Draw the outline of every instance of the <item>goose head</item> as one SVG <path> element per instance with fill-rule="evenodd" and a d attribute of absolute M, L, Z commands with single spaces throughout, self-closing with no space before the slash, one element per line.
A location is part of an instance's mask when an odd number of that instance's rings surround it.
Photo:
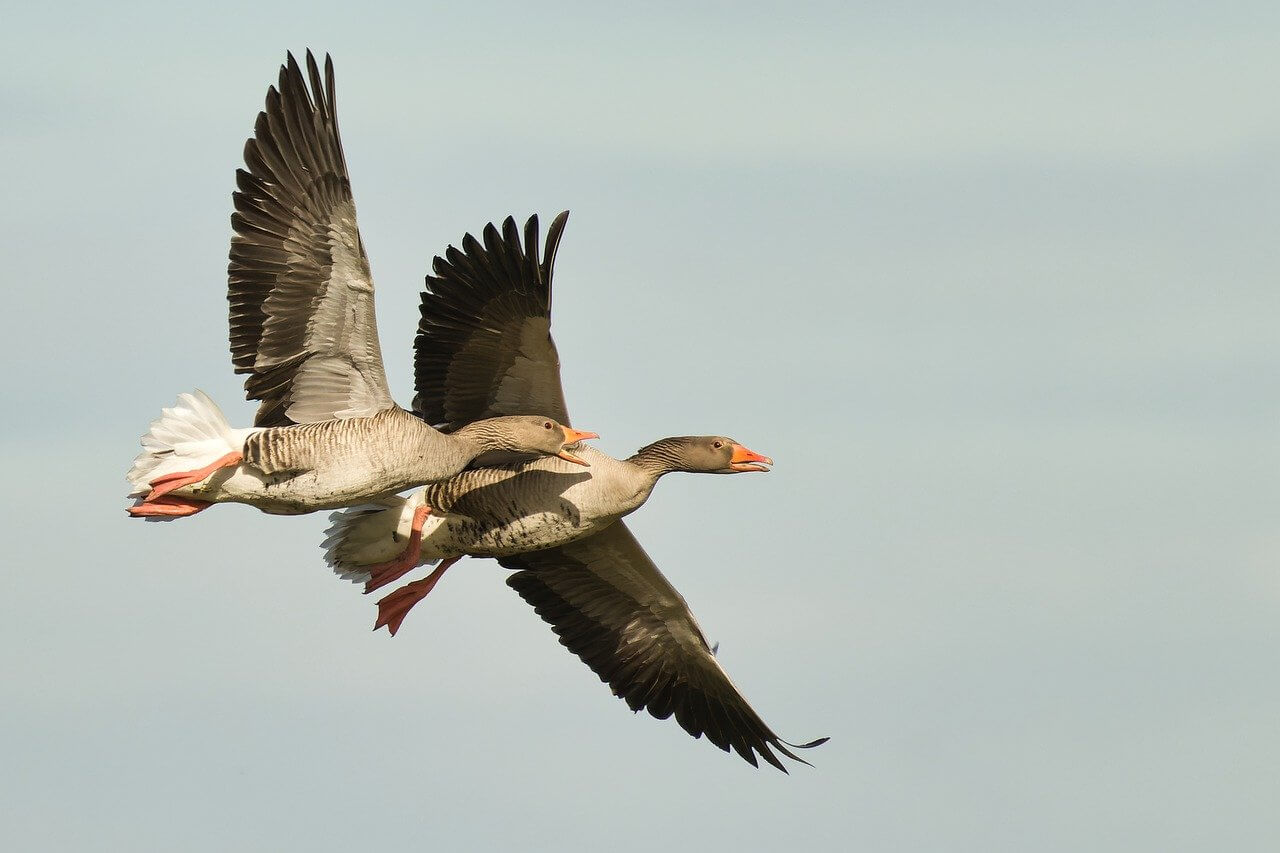
<path fill-rule="evenodd" d="M 587 462 L 576 456 L 567 449 L 581 441 L 600 437 L 596 433 L 578 430 L 561 424 L 553 418 L 538 416 L 505 416 L 489 419 L 488 423 L 492 428 L 496 448 L 509 451 L 553 455 L 570 462 L 586 466 Z"/>
<path fill-rule="evenodd" d="M 663 439 L 644 448 L 633 458 L 651 459 L 662 466 L 664 470 L 698 473 L 732 474 L 746 472 L 764 472 L 770 470 L 773 460 L 746 447 L 730 438 L 723 436 L 683 436 Z"/>

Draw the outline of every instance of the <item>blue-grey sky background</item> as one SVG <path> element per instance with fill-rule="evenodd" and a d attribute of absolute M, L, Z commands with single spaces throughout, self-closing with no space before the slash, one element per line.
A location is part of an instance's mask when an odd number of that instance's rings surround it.
<path fill-rule="evenodd" d="M 937 851 L 1273 851 L 1280 845 L 1280 288 L 1280 8 L 1273 3 L 656 3 L 620 11 L 601 4 L 257 4 L 193 11 L 167 3 L 6 5 L 0 41 L 4 374 L 4 595 L 0 600 L 0 841 L 10 850 L 655 849 Z M 408 404 L 418 288 L 432 256 L 492 219 L 573 211 L 558 259 L 554 324 L 571 413 L 616 455 L 668 434 L 723 432 L 778 460 L 768 476 L 666 478 L 632 525 L 690 603 L 740 688 L 787 739 L 833 738 L 788 776 L 751 767 L 666 723 L 631 715 L 510 589 L 491 560 L 460 563 L 393 639 L 371 632 L 374 604 L 322 566 L 323 515 L 283 519 L 232 506 L 164 526 L 126 520 L 123 477 L 148 422 L 181 391 L 203 387 L 242 425 L 253 416 L 227 356 L 225 274 L 234 168 L 286 49 L 334 54 L 341 122 L 394 396 Z"/>

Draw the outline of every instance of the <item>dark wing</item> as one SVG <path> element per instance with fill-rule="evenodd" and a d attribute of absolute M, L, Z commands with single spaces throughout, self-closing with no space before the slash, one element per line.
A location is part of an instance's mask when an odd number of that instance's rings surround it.
<path fill-rule="evenodd" d="M 371 274 L 359 232 L 335 114 L 333 65 L 326 56 L 324 80 L 310 51 L 306 56 L 310 90 L 292 53 L 280 71 L 279 88 L 269 88 L 265 107 L 243 152 L 247 170 L 238 170 L 229 268 L 230 340 L 235 372 L 251 374 L 245 383 L 247 399 L 262 400 L 254 425 L 266 426 L 366 416 L 394 405 L 387 384 L 377 335 Z"/>
<path fill-rule="evenodd" d="M 783 772 L 787 770 L 771 750 L 806 764 L 787 747 L 806 748 L 825 742 L 826 738 L 800 745 L 784 743 L 751 708 L 719 664 L 685 602 L 649 558 L 621 520 L 601 532 L 568 545 L 500 559 L 502 566 L 520 570 L 507 581 L 557 633 L 562 644 L 581 658 L 634 712 L 646 707 L 651 715 L 662 720 L 674 714 L 681 726 L 696 738 L 704 735 L 723 751 L 731 748 L 756 767 L 756 753 Z"/>
<path fill-rule="evenodd" d="M 505 219 L 501 232 L 491 223 L 483 230 L 483 245 L 469 233 L 462 239 L 462 251 L 450 246 L 443 257 L 436 257 L 421 300 L 421 318 L 415 342 L 415 411 L 429 423 L 449 431 L 476 420 L 492 416 L 526 414 L 546 415 L 569 424 L 561 383 L 559 357 L 550 334 L 551 280 L 556 251 L 568 214 L 567 210 L 556 217 L 548 230 L 543 259 L 539 259 L 539 226 L 535 215 L 524 226 L 524 242 L 513 217 Z"/>

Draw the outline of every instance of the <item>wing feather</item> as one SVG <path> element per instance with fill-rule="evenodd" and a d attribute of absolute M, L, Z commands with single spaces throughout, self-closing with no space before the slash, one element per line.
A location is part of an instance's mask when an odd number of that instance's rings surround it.
<path fill-rule="evenodd" d="M 539 258 L 537 216 L 528 219 L 522 232 L 511 216 L 500 227 L 491 223 L 483 229 L 479 240 L 468 232 L 461 241 L 461 249 L 451 246 L 436 260 L 421 299 L 421 316 L 415 344 L 415 411 L 429 423 L 441 425 L 447 431 L 485 417 L 521 414 L 544 414 L 569 423 L 561 382 L 559 357 L 550 333 L 551 274 L 560 233 L 569 214 L 561 213 L 549 228 L 543 259 Z"/>
<path fill-rule="evenodd" d="M 230 342 L 235 372 L 247 374 L 246 397 L 262 401 L 254 424 L 264 426 L 368 416 L 394 405 L 387 384 L 377 335 L 372 279 L 359 231 L 336 118 L 333 64 L 327 56 L 323 80 L 313 54 L 306 53 L 306 77 L 291 53 L 281 70 L 277 87 L 271 87 L 244 151 L 245 169 L 237 171 L 229 268 Z"/>
<path fill-rule="evenodd" d="M 517 570 L 507 581 L 555 631 L 563 645 L 582 659 L 634 712 L 644 708 L 661 720 L 672 716 L 692 737 L 705 737 L 725 752 L 732 750 L 757 767 L 757 756 L 786 772 L 778 754 L 807 764 L 791 750 L 819 745 L 825 738 L 799 745 L 783 742 L 754 711 L 719 664 L 686 603 L 653 563 L 621 520 L 597 534 L 564 546 L 500 559 L 503 566 Z"/>

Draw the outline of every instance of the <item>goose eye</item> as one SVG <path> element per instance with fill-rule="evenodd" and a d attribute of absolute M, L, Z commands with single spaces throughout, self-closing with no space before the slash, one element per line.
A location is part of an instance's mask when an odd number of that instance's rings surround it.
<path fill-rule="evenodd" d="M 552 427 L 552 422 L 548 421 L 544 423 L 544 428 L 550 430 Z"/>
<path fill-rule="evenodd" d="M 718 440 L 714 442 L 713 441 L 713 446 L 715 449 L 719 449 L 723 447 L 723 442 Z"/>

